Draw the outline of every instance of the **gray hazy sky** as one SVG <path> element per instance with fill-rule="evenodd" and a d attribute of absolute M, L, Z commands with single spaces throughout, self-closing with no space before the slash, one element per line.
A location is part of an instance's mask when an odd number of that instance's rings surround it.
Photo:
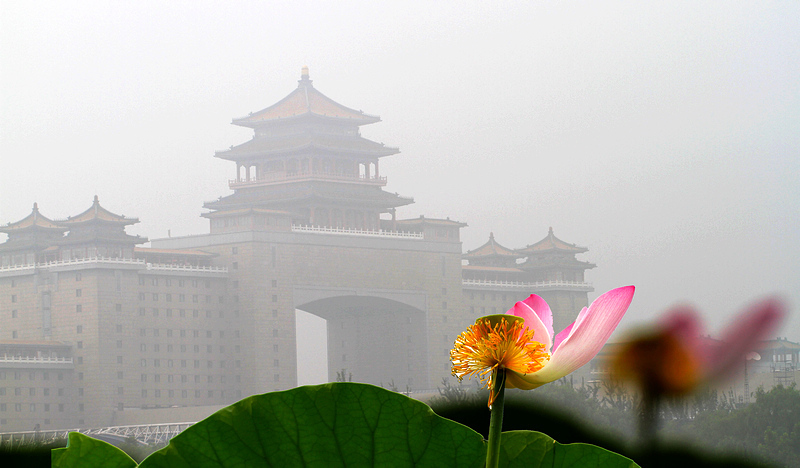
<path fill-rule="evenodd" d="M 213 157 L 214 151 L 247 141 L 253 131 L 230 125 L 231 119 L 271 105 L 293 90 L 303 65 L 308 65 L 316 88 L 340 103 L 382 117 L 383 122 L 361 128 L 363 136 L 401 149 L 402 153 L 381 160 L 381 173 L 389 178 L 388 190 L 417 200 L 399 215 L 445 217 L 469 223 L 462 233 L 465 251 L 483 244 L 492 230 L 500 244 L 517 249 L 542 239 L 551 225 L 559 238 L 590 248 L 582 258 L 599 266 L 588 275 L 598 294 L 617 286 L 636 284 L 638 291 L 623 328 L 653 317 L 676 302 L 691 302 L 703 310 L 713 334 L 749 300 L 777 291 L 795 308 L 800 302 L 800 2 L 702 2 L 682 2 L 302 2 L 0 2 L 0 223 L 26 217 L 35 201 L 45 216 L 59 219 L 87 209 L 96 193 L 107 209 L 142 220 L 128 231 L 154 238 L 207 232 L 207 220 L 200 218 L 202 202 L 228 194 L 227 179 L 235 175 L 233 164 Z M 800 314 L 794 312 L 779 334 L 800 341 Z"/>

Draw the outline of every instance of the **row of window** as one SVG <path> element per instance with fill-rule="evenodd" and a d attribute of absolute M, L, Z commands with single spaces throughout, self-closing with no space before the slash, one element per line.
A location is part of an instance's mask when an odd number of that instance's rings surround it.
<path fill-rule="evenodd" d="M 150 282 L 152 286 L 159 286 L 160 278 L 151 278 Z M 173 285 L 173 280 L 170 278 L 163 279 L 165 285 L 169 287 Z M 191 282 L 191 286 L 195 288 L 199 287 L 201 281 L 194 279 Z M 147 282 L 147 278 L 139 276 L 139 285 L 144 286 Z M 211 280 L 206 280 L 202 283 L 207 290 L 211 288 Z M 178 287 L 185 287 L 186 283 L 186 280 L 180 279 L 178 281 Z"/>
<path fill-rule="evenodd" d="M 173 302 L 173 295 L 170 293 L 162 293 L 166 302 Z M 157 302 L 159 301 L 160 293 L 151 293 L 151 297 L 152 301 Z M 147 300 L 147 293 L 140 292 L 138 296 L 139 300 L 143 301 Z M 192 303 L 200 303 L 200 295 L 194 294 L 192 297 Z M 186 295 L 181 293 L 182 294 L 178 294 L 178 302 L 186 302 Z M 204 297 L 205 303 L 212 303 L 212 295 L 205 295 Z M 225 296 L 218 296 L 218 303 L 225 303 Z"/>
<path fill-rule="evenodd" d="M 29 396 L 36 396 L 37 392 L 37 387 L 29 387 L 27 394 Z M 14 396 L 22 396 L 23 392 L 23 388 L 19 387 L 14 387 Z M 51 387 L 42 387 L 42 396 L 50 396 Z M 7 387 L 0 387 L 0 396 L 5 396 L 7 393 Z M 57 396 L 63 396 L 65 389 L 60 387 L 57 390 Z M 8 394 L 10 395 L 10 391 Z"/>
<path fill-rule="evenodd" d="M 139 328 L 139 336 L 144 337 L 148 336 L 148 330 L 151 330 L 150 335 L 154 337 L 160 337 L 160 328 L 154 328 L 150 329 L 146 328 Z M 187 330 L 185 329 L 175 330 L 166 328 L 165 331 L 166 337 L 173 337 L 173 332 L 178 331 L 181 338 L 187 337 Z M 201 330 L 190 330 L 193 338 L 200 338 Z M 214 332 L 210 330 L 205 330 L 205 337 L 212 340 Z M 218 330 L 218 337 L 221 339 L 225 338 L 225 330 Z M 122 325 L 118 324 L 116 328 L 116 333 L 122 333 L 123 329 Z M 240 338 L 240 330 L 234 330 L 234 338 Z"/>
<path fill-rule="evenodd" d="M 0 403 L 0 412 L 7 412 L 10 404 L 4 403 Z M 23 403 L 15 403 L 13 411 L 17 412 L 21 412 L 23 407 Z M 28 406 L 30 412 L 37 412 L 37 403 L 29 403 Z M 51 404 L 47 403 L 42 405 L 45 412 L 51 412 Z M 65 405 L 62 403 L 58 403 L 58 412 L 64 412 Z M 84 411 L 84 407 L 82 403 L 79 406 L 79 411 Z"/>
<path fill-rule="evenodd" d="M 180 375 L 172 374 L 166 374 L 166 383 L 172 383 L 179 377 L 180 383 L 188 383 L 190 377 L 184 374 Z M 161 374 L 153 374 L 152 377 L 154 383 L 161 383 Z M 140 381 L 144 383 L 148 382 L 148 374 L 140 374 Z M 219 376 L 219 383 L 227 383 L 227 375 L 223 374 Z M 194 375 L 193 379 L 194 383 L 201 383 L 202 377 L 201 375 Z M 206 375 L 206 383 L 214 383 L 214 375 Z M 240 383 L 241 381 L 241 375 L 235 375 L 235 382 Z M 118 372 L 117 378 L 122 380 L 122 373 Z"/>
<path fill-rule="evenodd" d="M 151 308 L 151 315 L 154 317 L 160 317 L 162 312 L 159 308 Z M 187 315 L 187 309 L 178 309 L 177 316 L 184 319 Z M 147 309 L 144 307 L 140 307 L 138 310 L 138 316 L 147 316 Z M 164 309 L 164 317 L 173 317 L 173 309 Z M 200 318 L 200 311 L 196 309 L 192 309 L 192 318 Z M 212 318 L 214 314 L 212 310 L 205 310 L 205 318 Z M 219 310 L 217 313 L 218 318 L 225 318 L 225 310 Z M 238 310 L 234 311 L 234 316 L 238 317 Z"/>
<path fill-rule="evenodd" d="M 5 371 L 0 371 L 0 380 L 4 380 L 12 376 L 12 374 Z M 22 376 L 24 372 L 20 371 L 14 371 L 13 374 L 13 380 L 21 380 Z M 42 374 L 42 380 L 50 380 L 50 372 L 44 371 Z M 29 372 L 28 374 L 29 380 L 36 380 L 36 372 Z M 64 376 L 63 372 L 59 372 L 56 374 L 59 381 L 63 380 Z"/>

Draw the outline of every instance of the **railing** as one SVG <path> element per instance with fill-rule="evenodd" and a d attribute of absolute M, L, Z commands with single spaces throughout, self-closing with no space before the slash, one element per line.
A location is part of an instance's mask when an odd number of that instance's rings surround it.
<path fill-rule="evenodd" d="M 199 266 L 174 264 L 162 264 L 146 263 L 146 269 L 150 271 L 177 271 L 191 273 L 228 273 L 228 267 Z"/>
<path fill-rule="evenodd" d="M 150 445 L 165 443 L 184 430 L 191 426 L 194 422 L 177 423 L 106 427 L 102 428 L 29 431 L 0 433 L 0 447 L 17 447 L 35 444 L 46 444 L 53 441 L 66 440 L 69 432 L 79 432 L 88 436 L 109 435 L 124 437 L 133 437 L 140 442 Z"/>
<path fill-rule="evenodd" d="M 73 358 L 69 357 L 48 357 L 50 356 L 43 357 L 13 356 L 3 355 L 5 356 L 0 357 L 0 363 L 52 363 L 73 364 Z"/>
<path fill-rule="evenodd" d="M 487 280 L 463 279 L 462 286 L 467 288 L 472 287 L 501 288 L 537 290 L 548 289 L 561 289 L 583 291 L 591 291 L 595 288 L 589 283 L 585 282 L 563 281 L 555 281 L 533 282 L 525 282 L 495 281 Z"/>
<path fill-rule="evenodd" d="M 144 266 L 144 260 L 133 258 L 107 257 L 88 257 L 84 258 L 79 258 L 47 262 L 40 262 L 21 265 L 9 265 L 0 267 L 0 271 L 8 271 L 41 268 L 48 268 L 62 266 L 70 266 L 75 265 L 96 263 L 113 264 L 127 264 L 140 265 Z"/>
<path fill-rule="evenodd" d="M 146 263 L 144 259 L 130 258 L 88 257 L 84 258 L 47 262 L 43 262 L 21 265 L 13 265 L 0 267 L 0 272 L 11 271 L 16 271 L 40 268 L 44 269 L 63 266 L 72 266 L 84 264 L 119 264 L 140 266 L 150 271 L 178 271 L 190 273 L 228 273 L 227 267 L 200 266 L 192 265 L 170 264 Z"/>
<path fill-rule="evenodd" d="M 267 185 L 272 183 L 308 179 L 312 179 L 334 181 L 359 182 L 372 185 L 386 186 L 388 179 L 384 176 L 371 177 L 360 175 L 356 176 L 336 173 L 324 172 L 307 172 L 303 172 L 273 173 L 268 173 L 254 178 L 246 179 L 229 179 L 229 187 L 234 188 L 255 185 Z"/>
<path fill-rule="evenodd" d="M 415 232 L 399 231 L 370 230 L 327 227 L 319 226 L 297 225 L 292 224 L 292 232 L 325 234 L 374 237 L 387 238 L 420 239 L 424 238 L 423 233 Z"/>

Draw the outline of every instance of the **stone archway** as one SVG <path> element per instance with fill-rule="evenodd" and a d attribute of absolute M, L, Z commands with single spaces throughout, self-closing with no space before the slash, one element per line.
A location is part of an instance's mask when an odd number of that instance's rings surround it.
<path fill-rule="evenodd" d="M 422 309 L 391 298 L 368 295 L 332 295 L 297 305 L 295 308 L 327 320 L 327 353 L 329 381 L 336 381 L 336 373 L 344 369 L 356 381 L 389 387 L 393 385 L 400 391 L 429 388 L 428 375 L 428 360 L 427 313 Z"/>

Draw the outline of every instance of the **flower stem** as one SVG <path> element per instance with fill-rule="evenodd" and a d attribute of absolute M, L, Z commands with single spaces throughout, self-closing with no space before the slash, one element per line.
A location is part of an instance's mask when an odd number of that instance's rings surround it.
<path fill-rule="evenodd" d="M 491 406 L 491 411 L 487 452 L 486 468 L 496 468 L 499 463 L 500 445 L 504 406 L 504 400 L 505 380 L 506 376 L 505 369 L 501 368 L 496 371 L 497 373 L 493 380 L 493 386 L 492 393 L 496 396 Z"/>

